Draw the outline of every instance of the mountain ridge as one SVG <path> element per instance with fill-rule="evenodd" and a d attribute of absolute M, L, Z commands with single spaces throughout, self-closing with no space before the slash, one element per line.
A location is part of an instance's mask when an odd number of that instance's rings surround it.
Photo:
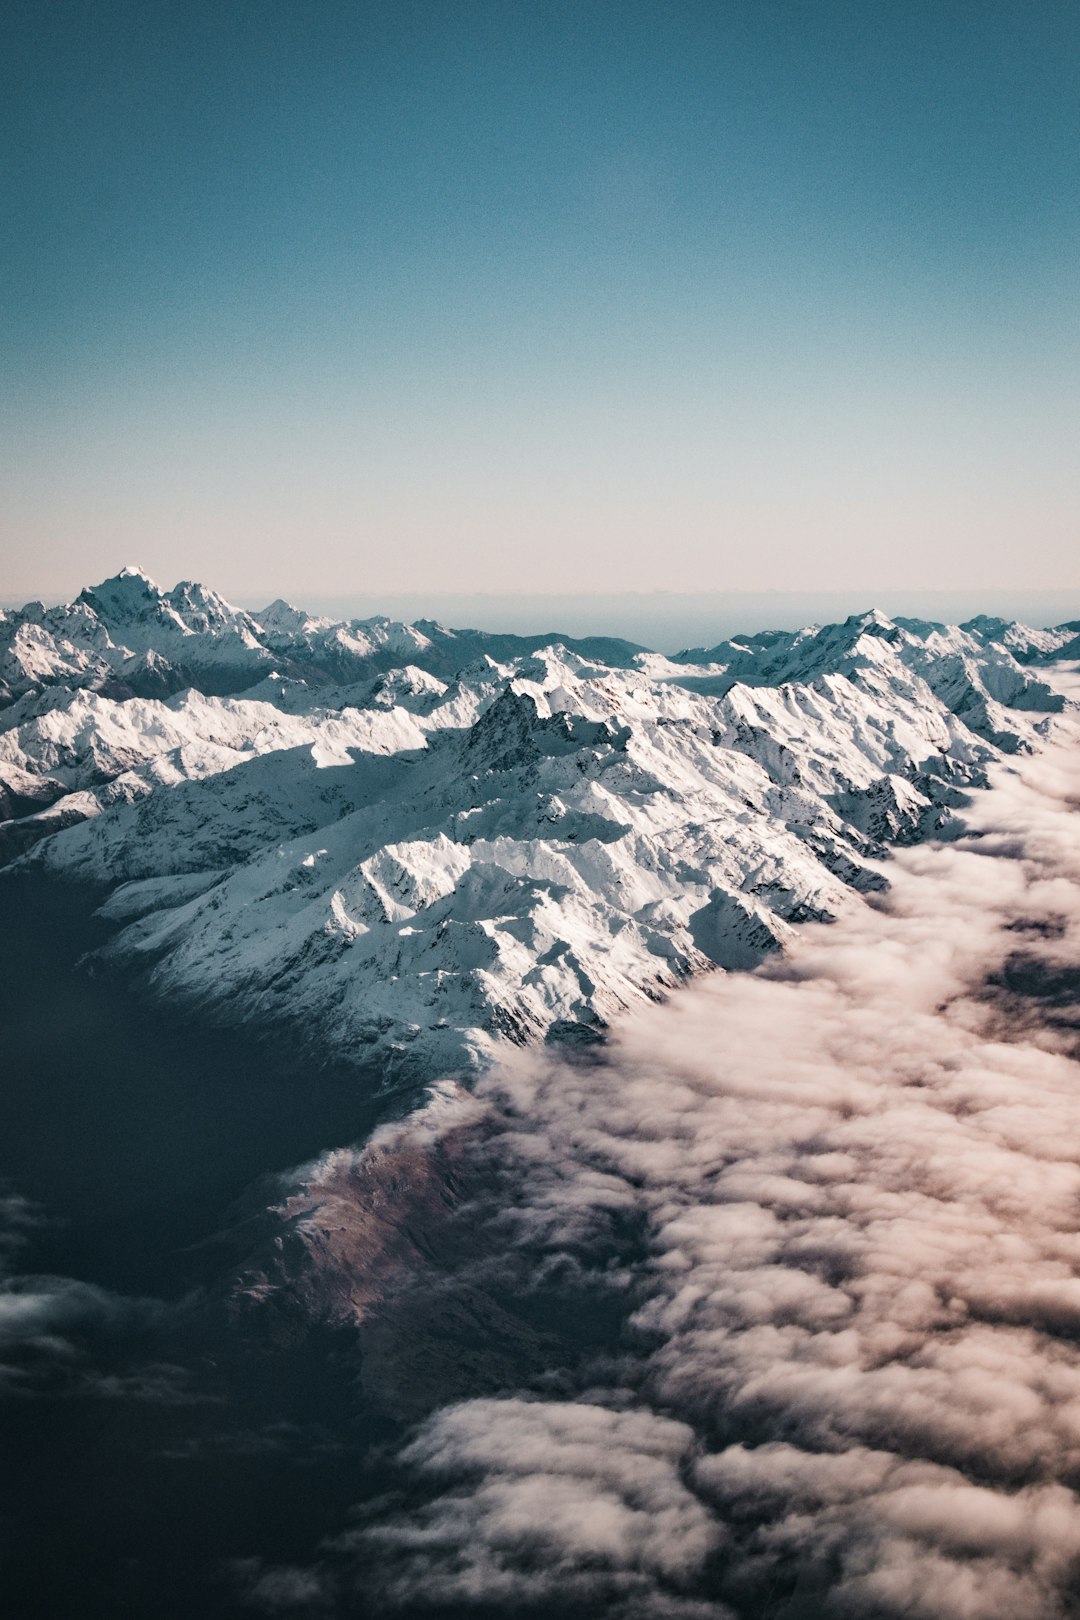
<path fill-rule="evenodd" d="M 117 932 L 108 954 L 115 967 L 141 976 L 153 993 L 196 1003 L 217 1018 L 302 1030 L 313 1055 L 377 1057 L 390 1083 L 483 1067 L 509 1042 L 592 1038 L 623 1011 L 703 970 L 747 968 L 783 946 L 799 922 L 836 916 L 855 892 L 885 885 L 888 847 L 947 832 L 967 791 L 984 783 L 990 768 L 1072 722 L 1052 670 L 1074 653 L 1073 625 L 1044 631 L 986 618 L 951 627 L 869 613 L 795 632 L 766 632 L 667 657 L 605 638 L 554 640 L 449 630 L 430 621 L 332 621 L 276 601 L 260 619 L 191 580 L 165 592 L 131 566 L 65 605 L 0 615 L 0 665 L 7 688 L 0 723 L 0 861 L 102 886 Z"/>

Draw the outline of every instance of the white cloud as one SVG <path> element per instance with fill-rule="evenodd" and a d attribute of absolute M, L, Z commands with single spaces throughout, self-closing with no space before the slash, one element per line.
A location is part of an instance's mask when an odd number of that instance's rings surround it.
<path fill-rule="evenodd" d="M 786 959 L 752 976 L 717 976 L 620 1025 L 604 1059 L 580 1065 L 529 1052 L 484 1082 L 490 1127 L 476 1148 L 512 1175 L 515 1199 L 498 1217 L 503 1236 L 542 1265 L 564 1248 L 580 1258 L 613 1211 L 636 1212 L 648 1232 L 625 1380 L 577 1400 L 484 1399 L 436 1412 L 403 1457 L 429 1491 L 425 1506 L 360 1533 L 382 1561 L 388 1602 L 408 1602 L 425 1590 L 455 1601 L 580 1601 L 588 1581 L 596 1612 L 673 1613 L 688 1602 L 770 1614 L 902 1615 L 941 1620 L 1053 1620 L 1070 1612 L 1080 1559 L 1080 1351 L 1080 1039 L 1062 996 L 1050 1010 L 1001 976 L 1007 962 L 1064 970 L 1080 962 L 1080 766 L 1060 749 L 999 778 L 973 805 L 967 838 L 898 855 L 888 896 L 853 904 L 834 926 L 806 927 Z"/>

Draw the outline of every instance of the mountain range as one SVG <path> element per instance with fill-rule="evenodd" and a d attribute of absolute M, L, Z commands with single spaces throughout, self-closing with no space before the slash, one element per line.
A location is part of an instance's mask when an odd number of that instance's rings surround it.
<path fill-rule="evenodd" d="M 287 1031 L 317 1056 L 377 1065 L 386 1086 L 487 1065 L 509 1042 L 595 1040 L 614 1016 L 704 970 L 749 968 L 782 947 L 798 922 L 835 917 L 851 893 L 885 886 L 889 846 L 947 834 L 967 791 L 985 784 L 990 767 L 1053 736 L 1067 702 L 1044 675 L 1054 663 L 1080 658 L 1080 623 L 1042 630 L 984 616 L 955 627 L 867 612 L 838 624 L 743 636 L 668 657 L 614 638 L 523 637 L 378 618 L 337 622 L 279 602 L 249 614 L 199 583 L 162 590 L 139 569 L 127 568 L 64 605 L 0 613 L 0 863 L 92 886 L 115 930 L 102 963 L 219 1020 Z"/>

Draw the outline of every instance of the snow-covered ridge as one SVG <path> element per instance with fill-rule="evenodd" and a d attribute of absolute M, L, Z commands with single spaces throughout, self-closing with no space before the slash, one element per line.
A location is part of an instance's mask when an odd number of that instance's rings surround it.
<path fill-rule="evenodd" d="M 98 585 L 84 589 L 73 602 L 50 608 L 33 601 L 19 610 L 0 613 L 0 707 L 20 698 L 40 697 L 51 686 L 81 686 L 118 696 L 166 697 L 193 684 L 206 693 L 228 695 L 244 692 L 272 673 L 317 683 L 358 681 L 410 662 L 443 677 L 486 655 L 498 658 L 521 656 L 543 645 L 547 638 L 497 635 L 471 630 L 453 631 L 434 623 L 406 625 L 381 616 L 344 622 L 314 617 L 278 599 L 255 616 L 237 608 L 204 585 L 186 580 L 165 592 L 138 567 L 129 566 Z M 640 648 L 611 638 L 598 638 L 571 646 L 625 665 Z"/>
<path fill-rule="evenodd" d="M 314 1047 L 420 1076 L 486 1062 L 506 1040 L 587 1038 L 621 1010 L 709 966 L 746 967 L 780 946 L 799 920 L 832 916 L 853 889 L 881 887 L 886 847 L 942 829 L 990 763 L 1072 723 L 1052 677 L 1053 663 L 1077 657 L 1077 626 L 1041 631 L 984 619 L 955 628 L 865 614 L 839 625 L 746 637 L 671 659 L 611 641 L 548 642 L 375 619 L 339 625 L 279 602 L 252 616 L 192 582 L 164 593 L 137 569 L 127 569 L 65 606 L 0 616 L 4 701 L 0 716 L 0 858 L 112 887 L 106 909 L 121 924 L 113 954 L 144 969 L 159 992 L 198 999 L 223 1017 L 302 1028 Z"/>

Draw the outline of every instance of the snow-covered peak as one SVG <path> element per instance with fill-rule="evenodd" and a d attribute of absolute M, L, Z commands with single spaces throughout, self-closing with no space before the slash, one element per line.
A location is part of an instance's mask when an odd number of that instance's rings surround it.
<path fill-rule="evenodd" d="M 386 650 L 412 658 L 432 647 L 432 641 L 418 628 L 377 614 L 366 619 L 355 619 L 339 627 L 338 636 L 343 644 L 353 646 L 370 655 Z"/>
<path fill-rule="evenodd" d="M 53 609 L 36 602 L 0 620 L 0 705 L 42 686 L 66 681 L 112 691 L 125 684 L 133 696 L 151 696 L 192 686 L 223 694 L 251 689 L 273 672 L 287 682 L 344 688 L 410 664 L 443 681 L 480 662 L 518 659 L 553 639 L 450 629 L 428 620 L 408 625 L 380 614 L 364 619 L 336 620 L 311 614 L 279 598 L 256 616 L 238 608 L 203 583 L 187 580 L 165 592 L 140 568 L 133 565 L 82 591 L 75 602 Z M 569 642 L 573 648 L 625 668 L 642 649 L 606 638 L 593 638 L 587 643 Z"/>
<path fill-rule="evenodd" d="M 313 631 L 329 627 L 334 622 L 329 618 L 310 615 L 281 598 L 277 598 L 265 608 L 252 615 L 262 630 L 268 634 L 285 635 L 304 635 Z"/>
<path fill-rule="evenodd" d="M 1080 657 L 1080 621 L 1070 622 L 1044 629 L 1035 629 L 996 617 L 979 615 L 959 627 L 986 645 L 996 644 L 1005 649 L 1021 663 L 1036 663 L 1043 659 L 1072 658 Z"/>
<path fill-rule="evenodd" d="M 160 588 L 146 571 L 139 564 L 126 564 L 120 570 L 116 578 L 120 580 L 127 579 L 141 581 L 152 590 L 160 594 Z"/>
<path fill-rule="evenodd" d="M 849 616 L 845 624 L 861 633 L 880 634 L 889 635 L 897 629 L 896 623 L 880 609 L 873 608 L 866 612 Z"/>
<path fill-rule="evenodd" d="M 250 615 L 230 603 L 218 593 L 197 582 L 183 580 L 167 595 L 166 600 L 190 632 L 205 637 L 236 637 L 248 649 L 260 648 L 259 625 Z"/>
<path fill-rule="evenodd" d="M 139 568 L 130 565 L 123 568 L 119 573 L 83 590 L 77 600 L 84 602 L 103 620 L 119 624 L 147 622 L 160 617 L 165 606 L 165 594 L 150 577 Z"/>

